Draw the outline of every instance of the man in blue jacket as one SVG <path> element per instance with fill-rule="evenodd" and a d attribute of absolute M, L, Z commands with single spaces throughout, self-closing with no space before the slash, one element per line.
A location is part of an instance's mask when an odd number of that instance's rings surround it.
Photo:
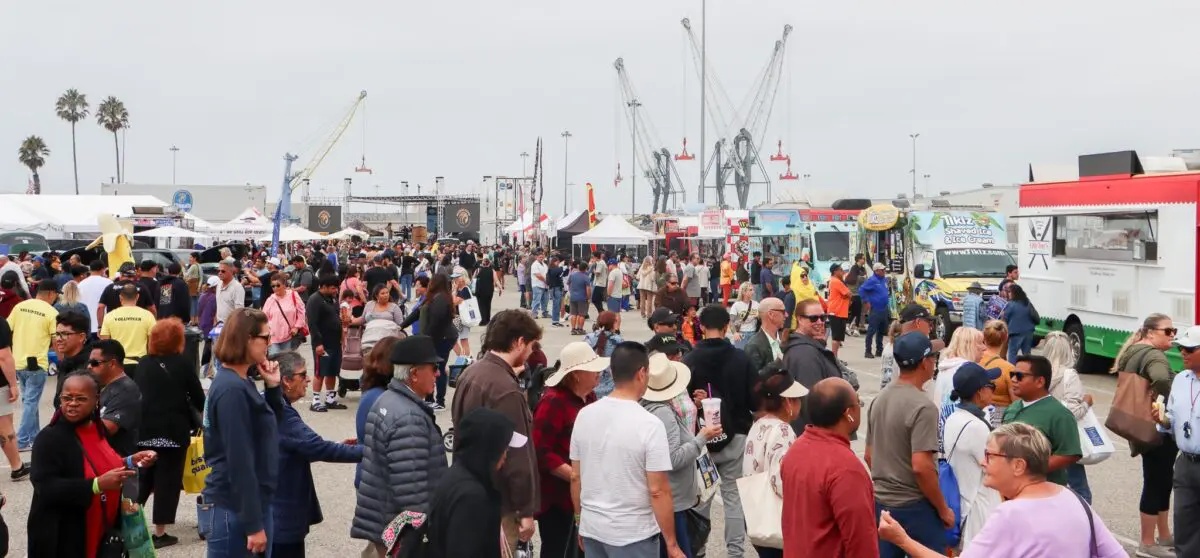
<path fill-rule="evenodd" d="M 308 535 L 310 526 L 321 522 L 323 518 L 314 484 L 311 462 L 356 463 L 362 461 L 363 451 L 353 437 L 340 443 L 324 440 L 305 423 L 292 404 L 306 397 L 309 381 L 306 364 L 302 356 L 294 351 L 285 351 L 273 357 L 279 365 L 284 402 L 283 416 L 279 426 L 280 447 L 279 452 L 278 483 L 271 506 L 274 523 L 274 535 L 272 539 L 272 556 L 306 556 L 304 539 Z"/>
<path fill-rule="evenodd" d="M 865 358 L 873 358 L 883 352 L 883 340 L 886 335 L 890 320 L 889 297 L 889 290 L 886 278 L 886 266 L 878 262 L 873 265 L 873 275 L 867 279 L 859 289 L 859 294 L 868 311 L 868 327 L 865 343 Z M 875 354 L 871 350 L 873 336 L 875 341 Z"/>

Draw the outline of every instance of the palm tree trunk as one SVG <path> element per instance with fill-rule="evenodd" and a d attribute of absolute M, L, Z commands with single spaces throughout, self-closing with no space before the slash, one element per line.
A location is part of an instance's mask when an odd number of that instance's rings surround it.
<path fill-rule="evenodd" d="M 40 177 L 38 173 L 34 171 L 32 176 L 34 184 L 34 191 L 35 195 L 40 195 L 41 193 Z"/>
<path fill-rule="evenodd" d="M 120 148 L 118 140 L 117 132 L 113 130 L 114 141 L 114 145 L 116 164 L 116 181 L 119 185 L 121 183 L 120 152 Z"/>
<path fill-rule="evenodd" d="M 78 169 L 77 165 L 76 142 L 76 124 L 72 121 L 72 143 L 73 165 L 74 169 L 75 191 L 76 195 L 79 195 Z"/>

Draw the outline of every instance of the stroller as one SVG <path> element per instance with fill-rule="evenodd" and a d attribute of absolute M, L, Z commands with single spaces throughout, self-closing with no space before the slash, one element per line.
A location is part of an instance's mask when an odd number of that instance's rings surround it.
<path fill-rule="evenodd" d="M 339 375 L 338 390 L 339 397 L 344 397 L 347 391 L 359 391 L 365 358 L 379 341 L 384 338 L 390 336 L 401 338 L 406 336 L 403 330 L 392 321 L 376 319 L 369 322 L 364 326 L 354 326 L 347 328 L 343 346 L 342 370 Z"/>

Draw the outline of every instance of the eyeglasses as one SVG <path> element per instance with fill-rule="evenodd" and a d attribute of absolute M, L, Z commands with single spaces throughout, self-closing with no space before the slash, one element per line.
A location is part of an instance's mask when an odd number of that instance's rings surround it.
<path fill-rule="evenodd" d="M 81 332 L 55 332 L 53 335 L 55 339 L 64 339 L 76 335 L 85 335 Z"/>
<path fill-rule="evenodd" d="M 269 344 L 271 336 L 270 333 L 265 333 L 267 334 L 251 335 L 252 340 L 253 339 L 261 339 L 268 342 Z"/>
<path fill-rule="evenodd" d="M 797 317 L 813 322 L 822 322 L 826 321 L 826 315 L 806 315 Z"/>
<path fill-rule="evenodd" d="M 1200 347 L 1190 347 L 1192 348 L 1187 347 L 1179 346 L 1179 351 L 1183 354 L 1191 354 L 1195 352 L 1200 349 Z"/>
<path fill-rule="evenodd" d="M 102 360 L 92 359 L 88 361 L 89 367 L 93 368 L 101 366 L 107 362 L 114 361 L 116 359 L 108 359 Z"/>
<path fill-rule="evenodd" d="M 1032 379 L 1038 377 L 1031 372 L 1023 372 L 1015 371 L 1011 373 L 1011 378 L 1018 382 L 1023 381 L 1023 379 L 1027 377 Z"/>
<path fill-rule="evenodd" d="M 1010 457 L 1006 454 L 991 452 L 985 450 L 984 454 L 986 459 L 984 459 L 985 463 L 990 464 L 991 458 L 993 457 L 1004 458 L 1006 459 Z"/>
<path fill-rule="evenodd" d="M 1178 329 L 1173 327 L 1167 328 L 1150 328 L 1154 331 L 1159 331 L 1163 332 L 1166 336 L 1174 336 L 1178 333 Z"/>

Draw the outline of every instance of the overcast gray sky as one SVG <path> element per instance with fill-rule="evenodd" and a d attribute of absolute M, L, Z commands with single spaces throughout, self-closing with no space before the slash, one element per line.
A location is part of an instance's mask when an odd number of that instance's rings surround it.
<path fill-rule="evenodd" d="M 94 107 L 108 94 L 123 99 L 130 113 L 126 181 L 170 184 L 172 143 L 179 146 L 178 179 L 181 184 L 267 184 L 277 197 L 284 152 L 303 148 L 338 119 L 361 89 L 368 89 L 366 158 L 375 175 L 353 174 L 364 149 L 360 117 L 314 176 L 314 192 L 340 193 L 342 177 L 353 176 L 358 195 L 400 194 L 400 180 L 432 185 L 434 175 L 444 175 L 452 191 L 473 191 L 483 175 L 520 174 L 522 150 L 532 152 L 537 135 L 545 139 L 546 204 L 553 215 L 562 212 L 564 128 L 571 130 L 569 180 L 576 183 L 575 207 L 582 208 L 583 182 L 594 182 L 600 211 L 629 211 L 629 143 L 624 119 L 616 121 L 617 79 L 611 62 L 622 55 L 649 117 L 667 147 L 676 152 L 686 129 L 693 152 L 699 149 L 699 90 L 679 20 L 688 15 L 698 27 L 701 0 L 362 2 L 210 0 L 190 3 L 135 0 L 114 3 L 44 0 L 0 7 L 0 107 L 0 191 L 23 191 L 29 174 L 15 159 L 21 139 L 40 134 L 54 151 L 42 173 L 45 194 L 73 192 L 69 126 L 54 116 L 54 99 L 69 87 L 81 89 Z M 912 132 L 919 132 L 918 174 L 930 173 L 932 191 L 1022 181 L 1028 162 L 1071 162 L 1078 153 L 1134 148 L 1145 154 L 1164 155 L 1171 148 L 1200 147 L 1195 131 L 1200 2 L 1018 1 L 999 3 L 868 0 L 825 2 L 709 0 L 709 57 L 735 103 L 742 103 L 785 23 L 793 24 L 786 73 L 767 135 L 769 152 L 783 138 L 796 174 L 811 173 L 813 187 L 834 188 L 855 196 L 884 196 L 908 190 Z M 82 192 L 93 193 L 115 173 L 112 136 L 89 119 L 78 127 L 79 170 Z M 679 165 L 694 201 L 699 160 Z M 645 180 L 639 180 L 638 205 L 647 208 L 650 196 Z M 619 159 L 627 179 L 615 190 L 611 182 Z"/>

